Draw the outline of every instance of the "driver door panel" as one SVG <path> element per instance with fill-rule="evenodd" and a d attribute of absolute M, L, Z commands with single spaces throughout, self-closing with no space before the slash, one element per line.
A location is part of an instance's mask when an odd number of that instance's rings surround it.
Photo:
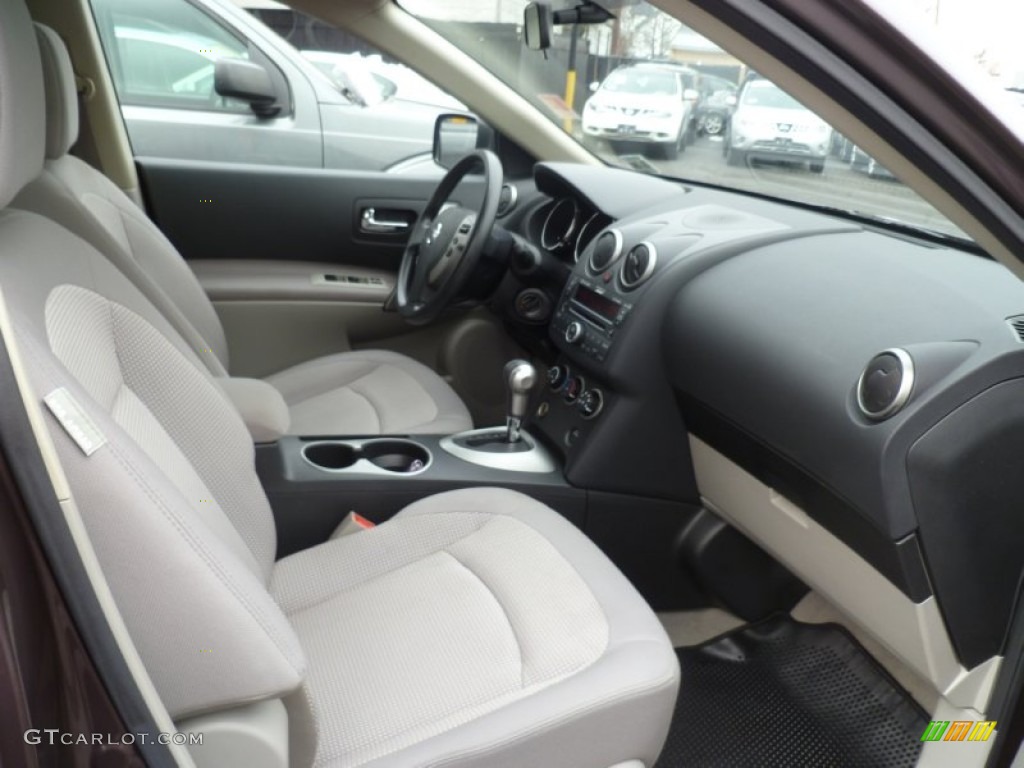
<path fill-rule="evenodd" d="M 150 216 L 189 262 L 205 259 L 229 259 L 320 262 L 397 271 L 408 232 L 366 232 L 361 225 L 363 213 L 370 207 L 380 208 L 379 216 L 407 220 L 421 213 L 439 178 L 390 174 L 386 172 L 328 170 L 231 163 L 210 163 L 137 157 L 137 165 Z"/>
<path fill-rule="evenodd" d="M 306 360 L 355 348 L 380 348 L 401 351 L 437 369 L 442 345 L 456 322 L 414 331 L 395 313 L 382 311 L 391 292 L 409 230 L 373 232 L 362 226 L 367 209 L 374 208 L 376 221 L 415 221 L 440 179 L 380 172 L 331 170 L 141 158 L 135 159 L 150 216 L 190 264 L 213 301 L 229 340 L 233 375 L 261 377 Z M 480 182 L 469 178 L 459 188 L 456 201 L 473 206 L 480 197 Z"/>

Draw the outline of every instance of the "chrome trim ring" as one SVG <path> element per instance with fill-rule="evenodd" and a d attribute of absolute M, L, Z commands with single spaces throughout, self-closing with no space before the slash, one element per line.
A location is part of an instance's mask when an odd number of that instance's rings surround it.
<path fill-rule="evenodd" d="M 604 404 L 604 394 L 599 388 L 594 387 L 585 390 L 577 401 L 577 409 L 584 420 L 591 420 L 600 415 L 603 410 Z M 597 406 L 594 412 L 588 415 L 582 411 L 581 403 L 584 396 L 591 393 L 597 396 Z"/>
<path fill-rule="evenodd" d="M 892 402 L 881 411 L 873 412 L 866 405 L 863 398 L 863 388 L 868 370 L 866 365 L 858 380 L 856 390 L 856 397 L 858 408 L 864 416 L 873 421 L 882 421 L 894 415 L 904 407 L 912 394 L 915 381 L 915 371 L 913 359 L 907 351 L 901 348 L 889 348 L 875 355 L 869 360 L 868 365 L 878 357 L 888 354 L 894 356 L 900 362 L 902 373 L 900 385 L 896 395 Z"/>
<path fill-rule="evenodd" d="M 642 241 L 631 248 L 630 252 L 641 246 L 645 246 L 648 250 L 649 254 L 649 258 L 644 271 L 639 278 L 632 282 L 628 282 L 623 275 L 626 260 L 624 259 L 619 269 L 619 282 L 621 287 L 625 290 L 632 290 L 646 281 L 652 275 L 657 263 L 657 251 L 654 245 L 649 241 Z"/>
<path fill-rule="evenodd" d="M 549 212 L 541 229 L 541 246 L 547 250 L 553 252 L 565 248 L 572 240 L 573 233 L 575 234 L 580 212 L 576 202 L 571 198 L 566 197 L 558 200 Z M 570 223 L 566 231 L 557 239 L 549 244 L 548 229 L 553 216 L 563 204 L 572 205 L 573 213 Z"/>
<path fill-rule="evenodd" d="M 574 253 L 574 262 L 578 263 L 583 251 L 585 251 L 590 242 L 594 242 L 599 234 L 603 226 L 591 237 L 589 241 L 584 242 L 584 238 L 589 228 L 593 225 L 595 221 L 599 223 L 604 214 L 595 212 L 585 221 L 579 231 L 575 240 Z"/>
<path fill-rule="evenodd" d="M 612 234 L 615 240 L 615 244 L 612 257 L 606 266 L 601 269 L 595 269 L 593 262 L 593 253 L 587 263 L 587 270 L 593 275 L 598 275 L 612 268 L 622 255 L 624 243 L 622 233 L 617 229 L 612 228 L 605 231 Z M 606 233 L 602 232 L 594 239 L 595 245 L 597 240 Z"/>
<path fill-rule="evenodd" d="M 510 190 L 509 200 L 505 208 L 497 213 L 498 218 L 502 218 L 514 210 L 517 204 L 519 195 L 517 187 L 514 184 L 506 183 L 501 188 Z"/>

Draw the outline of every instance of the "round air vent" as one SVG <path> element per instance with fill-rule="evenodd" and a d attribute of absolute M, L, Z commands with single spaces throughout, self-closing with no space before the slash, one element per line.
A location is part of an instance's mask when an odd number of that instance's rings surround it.
<path fill-rule="evenodd" d="M 657 256 L 654 246 L 650 243 L 645 241 L 633 247 L 626 255 L 620 269 L 620 282 L 623 289 L 630 290 L 635 288 L 648 279 L 653 272 L 656 264 Z"/>
<path fill-rule="evenodd" d="M 497 210 L 497 216 L 502 217 L 506 215 L 515 208 L 518 198 L 518 191 L 516 187 L 507 183 L 502 186 L 499 194 L 499 198 Z"/>
<path fill-rule="evenodd" d="M 903 349 L 895 348 L 886 350 L 872 358 L 865 368 L 857 384 L 857 404 L 862 413 L 870 419 L 877 421 L 886 419 L 897 413 L 909 400 L 914 384 L 914 366 L 912 357 Z"/>
<path fill-rule="evenodd" d="M 596 239 L 589 262 L 589 268 L 594 274 L 598 274 L 609 268 L 621 255 L 623 243 L 621 232 L 612 229 L 603 233 Z"/>

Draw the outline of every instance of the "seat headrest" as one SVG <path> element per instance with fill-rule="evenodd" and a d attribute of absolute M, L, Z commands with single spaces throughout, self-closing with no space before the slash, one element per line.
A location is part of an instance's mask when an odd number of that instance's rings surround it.
<path fill-rule="evenodd" d="M 53 29 L 37 23 L 36 30 L 43 68 L 46 111 L 46 157 L 52 159 L 64 156 L 78 139 L 79 125 L 79 109 L 75 77 L 68 51 L 63 41 Z"/>
<path fill-rule="evenodd" d="M 23 0 L 0 0 L 0 208 L 7 206 L 23 187 L 41 173 L 45 154 L 45 107 L 43 77 L 38 45 L 31 20 Z"/>

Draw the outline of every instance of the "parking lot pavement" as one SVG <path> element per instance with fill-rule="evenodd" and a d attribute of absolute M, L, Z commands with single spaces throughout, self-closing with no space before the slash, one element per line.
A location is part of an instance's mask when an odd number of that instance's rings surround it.
<path fill-rule="evenodd" d="M 913 225 L 958 234 L 949 222 L 913 192 L 896 180 L 871 178 L 867 174 L 854 170 L 834 156 L 828 158 L 824 173 L 816 174 L 809 171 L 806 164 L 756 162 L 748 167 L 728 166 L 723 153 L 723 143 L 719 137 L 700 137 L 674 160 L 669 161 L 653 156 L 643 158 L 666 175 L 686 180 L 751 191 L 784 199 L 860 212 L 871 215 L 895 218 Z M 623 162 L 609 147 L 600 146 L 597 154 L 613 162 Z M 636 149 L 619 150 L 624 154 Z"/>

